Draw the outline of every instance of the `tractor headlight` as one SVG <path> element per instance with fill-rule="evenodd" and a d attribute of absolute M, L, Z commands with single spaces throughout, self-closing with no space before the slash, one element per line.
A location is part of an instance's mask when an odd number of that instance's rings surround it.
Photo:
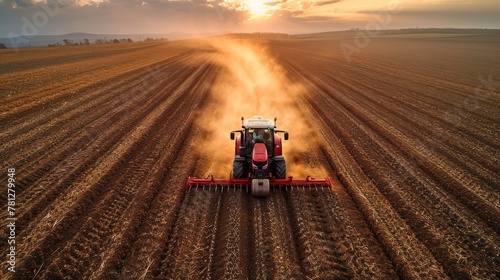
<path fill-rule="evenodd" d="M 258 169 L 258 166 L 254 164 L 252 164 L 253 169 L 256 170 Z"/>
<path fill-rule="evenodd" d="M 263 170 L 267 170 L 268 168 L 268 164 L 266 164 L 263 166 Z"/>

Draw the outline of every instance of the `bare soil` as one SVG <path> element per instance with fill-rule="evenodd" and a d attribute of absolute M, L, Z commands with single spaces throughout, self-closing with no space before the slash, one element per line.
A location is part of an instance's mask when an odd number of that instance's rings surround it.
<path fill-rule="evenodd" d="M 16 273 L 7 272 L 5 262 L 0 275 L 3 279 L 268 279 L 500 279 L 500 134 L 500 54 L 497 35 L 434 38 L 375 37 L 348 61 L 339 46 L 343 43 L 354 44 L 354 38 L 259 41 L 283 70 L 289 83 L 303 87 L 292 91 L 293 107 L 313 130 L 316 143 L 287 162 L 291 165 L 320 165 L 335 181 L 333 190 L 303 190 L 273 191 L 267 199 L 255 199 L 244 191 L 184 190 L 188 176 L 204 176 L 210 171 L 210 158 L 197 152 L 206 139 L 199 119 L 219 102 L 210 90 L 221 69 L 219 52 L 204 41 L 40 49 L 0 50 L 0 164 L 6 186 L 8 168 L 16 168 Z M 6 229 L 0 234 L 0 249 L 5 257 L 9 248 Z M 0 220 L 7 224 L 7 211 L 1 211 Z M 7 195 L 1 195 L 0 205 L 7 206 Z M 232 142 L 228 140 L 220 146 L 232 150 Z M 241 115 L 233 116 L 236 126 Z"/>

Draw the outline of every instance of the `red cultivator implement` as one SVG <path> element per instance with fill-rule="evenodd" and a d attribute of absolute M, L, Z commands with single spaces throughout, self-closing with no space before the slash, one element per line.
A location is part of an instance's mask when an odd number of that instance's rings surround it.
<path fill-rule="evenodd" d="M 259 196 L 263 197 L 268 196 L 271 189 L 279 189 L 290 190 L 296 188 L 322 189 L 326 188 L 331 191 L 331 182 L 330 178 L 320 179 L 316 179 L 309 176 L 304 179 L 294 179 L 290 177 L 286 179 L 215 179 L 211 174 L 207 177 L 202 179 L 189 176 L 186 188 L 187 190 L 196 189 L 212 189 L 216 191 L 220 190 L 221 191 L 235 189 L 243 189 L 248 192 L 250 190 L 253 196 Z"/>
<path fill-rule="evenodd" d="M 321 189 L 326 188 L 330 190 L 332 186 L 330 178 L 320 179 L 315 179 L 309 176 L 304 179 L 295 179 L 286 176 L 286 163 L 282 153 L 282 140 L 278 133 L 284 133 L 284 140 L 288 140 L 289 135 L 287 131 L 276 130 L 276 117 L 274 121 L 257 116 L 247 120 L 242 117 L 242 130 L 233 131 L 230 135 L 231 139 L 235 141 L 235 158 L 233 162 L 233 169 L 229 179 L 216 179 L 211 175 L 203 179 L 188 177 L 187 189 L 213 189 L 222 191 L 226 189 L 243 189 L 250 190 L 253 196 L 264 197 L 269 195 L 271 188 L 276 189 L 308 188 L 313 189 Z M 236 138 L 235 133 L 240 133 Z"/>

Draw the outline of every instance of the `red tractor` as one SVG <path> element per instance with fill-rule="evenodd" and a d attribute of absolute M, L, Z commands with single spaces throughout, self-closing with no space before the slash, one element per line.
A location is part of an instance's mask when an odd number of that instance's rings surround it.
<path fill-rule="evenodd" d="M 282 152 L 282 139 L 278 133 L 284 133 L 284 140 L 288 140 L 289 136 L 288 132 L 276 129 L 276 117 L 274 121 L 258 116 L 246 120 L 242 117 L 242 130 L 234 131 L 230 133 L 231 140 L 235 140 L 235 133 L 239 133 L 235 142 L 235 157 L 233 164 L 232 178 L 237 179 L 247 179 L 252 180 L 252 186 L 251 191 L 254 196 L 267 196 L 269 192 L 269 179 L 286 179 L 286 162 Z"/>
<path fill-rule="evenodd" d="M 219 188 L 224 189 L 224 187 L 249 187 L 253 196 L 264 197 L 269 195 L 271 187 L 283 187 L 288 189 L 288 187 L 312 187 L 316 188 L 325 187 L 331 188 L 331 182 L 329 178 L 322 180 L 317 180 L 309 176 L 305 179 L 294 179 L 291 177 L 286 178 L 286 164 L 285 159 L 282 153 L 282 139 L 278 133 L 284 133 L 284 140 L 288 140 L 289 136 L 288 132 L 276 129 L 276 117 L 273 121 L 259 116 L 254 117 L 246 120 L 242 117 L 242 129 L 230 132 L 230 138 L 235 141 L 235 158 L 233 162 L 233 169 L 229 180 L 221 179 L 215 179 L 210 175 L 204 179 L 200 179 L 189 177 L 187 185 L 187 189 L 202 187 Z"/>

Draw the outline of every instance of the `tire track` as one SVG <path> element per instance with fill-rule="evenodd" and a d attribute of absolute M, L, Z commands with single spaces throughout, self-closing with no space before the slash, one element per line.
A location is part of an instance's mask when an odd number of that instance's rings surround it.
<path fill-rule="evenodd" d="M 248 233 L 248 227 L 251 223 L 251 219 L 243 213 L 248 206 L 247 197 L 248 193 L 241 191 L 231 192 L 233 191 L 227 191 L 220 194 L 223 196 L 219 219 L 217 237 L 215 242 L 214 259 L 212 269 L 213 272 L 212 277 L 216 279 L 240 279 L 247 278 L 250 274 L 250 269 L 248 263 L 252 256 L 248 251 L 248 242 L 250 242 L 251 234 Z"/>
<path fill-rule="evenodd" d="M 275 275 L 275 265 L 272 253 L 273 249 L 271 248 L 272 242 L 272 236 L 270 220 L 270 214 L 267 210 L 268 202 L 267 200 L 257 199 L 250 196 L 249 208 L 247 209 L 250 222 L 248 229 L 249 235 L 249 245 L 250 260 L 249 264 L 250 278 L 255 279 L 265 279 L 274 275 Z"/>
<path fill-rule="evenodd" d="M 364 218 L 352 200 L 346 192 L 345 187 L 339 184 L 341 186 L 335 186 L 332 192 L 325 194 L 324 206 L 327 212 L 331 212 L 331 220 L 333 223 L 334 236 L 340 244 L 339 249 L 340 252 L 347 252 L 342 255 L 342 260 L 350 270 L 352 279 L 372 279 L 376 278 L 383 279 L 397 279 L 398 277 L 393 266 L 383 250 L 382 245 L 376 239 Z M 324 156 L 327 156 L 322 148 Z"/>
<path fill-rule="evenodd" d="M 269 228 L 263 232 L 266 234 L 270 234 L 271 241 L 267 249 L 272 259 L 274 274 L 269 276 L 275 279 L 302 279 L 304 276 L 301 270 L 301 265 L 298 252 L 298 244 L 295 242 L 290 214 L 287 208 L 287 203 L 286 192 L 279 190 L 277 191 L 273 191 L 267 199 L 267 210 L 269 213 Z"/>
<path fill-rule="evenodd" d="M 215 220 L 217 220 L 217 213 L 213 213 L 212 209 L 214 205 L 220 206 L 220 200 L 217 194 L 207 191 L 193 191 L 187 193 L 180 210 L 172 234 L 168 242 L 168 250 L 160 268 L 159 278 L 166 279 L 178 279 L 182 278 L 201 279 L 208 279 L 210 254 L 212 252 L 213 240 L 212 236 L 206 233 L 212 232 L 211 228 Z"/>
<path fill-rule="evenodd" d="M 301 262 L 301 266 L 307 278 L 322 279 L 345 279 L 352 278 L 352 273 L 343 261 L 347 252 L 341 245 L 338 239 L 338 235 L 334 234 L 334 227 L 332 224 L 332 217 L 329 216 L 330 212 L 325 209 L 321 201 L 326 192 L 295 189 L 289 192 L 288 199 L 288 204 L 289 210 L 292 216 L 292 225 L 294 234 L 298 244 L 299 255 Z"/>

